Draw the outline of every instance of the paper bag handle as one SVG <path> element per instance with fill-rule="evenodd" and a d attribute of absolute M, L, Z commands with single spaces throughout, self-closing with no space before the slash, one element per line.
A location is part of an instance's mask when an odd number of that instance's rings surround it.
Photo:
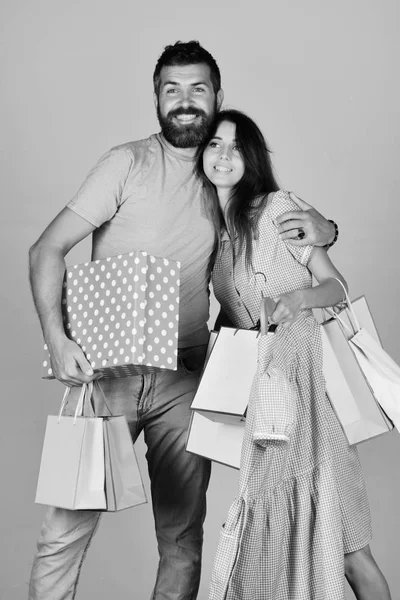
<path fill-rule="evenodd" d="M 93 382 L 89 382 L 88 384 L 83 384 L 82 387 L 81 393 L 79 397 L 74 417 L 74 425 L 76 422 L 77 416 L 83 416 L 84 408 L 85 404 L 90 405 L 90 416 L 95 416 L 93 408 L 90 401 L 92 397 L 93 391 Z"/>
<path fill-rule="evenodd" d="M 351 331 L 347 324 L 340 318 L 340 316 L 331 309 L 327 308 L 324 309 L 330 316 L 339 321 L 344 328 L 345 329 L 352 334 L 359 332 L 361 328 L 358 319 L 354 310 L 348 294 L 346 288 L 341 280 L 337 278 L 332 278 L 339 282 L 343 289 L 346 303 L 354 324 L 356 331 L 355 332 Z"/>
<path fill-rule="evenodd" d="M 70 386 L 66 386 L 60 409 L 58 417 L 58 422 L 59 422 L 63 412 L 69 395 L 71 390 L 71 388 Z"/>
<path fill-rule="evenodd" d="M 83 410 L 85 402 L 85 399 L 88 399 L 89 403 L 92 396 L 93 390 L 93 381 L 88 384 L 84 383 L 82 386 L 79 398 L 76 407 L 74 415 L 74 426 L 76 423 L 77 417 L 83 415 Z M 59 422 L 63 412 L 69 395 L 71 390 L 71 386 L 67 386 L 63 397 L 60 409 L 58 418 L 58 422 Z M 92 408 L 93 417 L 94 416 L 94 412 Z"/>

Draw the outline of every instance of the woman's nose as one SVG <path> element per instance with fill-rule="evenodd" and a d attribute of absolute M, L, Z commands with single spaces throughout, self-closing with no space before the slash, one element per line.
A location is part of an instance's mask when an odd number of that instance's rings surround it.
<path fill-rule="evenodd" d="M 230 160 L 231 158 L 231 153 L 229 148 L 227 147 L 225 147 L 221 149 L 221 151 L 220 158 L 226 160 Z"/>

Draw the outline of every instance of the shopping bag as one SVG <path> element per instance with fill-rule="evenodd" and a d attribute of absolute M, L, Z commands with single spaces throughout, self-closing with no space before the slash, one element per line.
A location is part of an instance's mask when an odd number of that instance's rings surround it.
<path fill-rule="evenodd" d="M 328 310 L 330 318 L 322 323 L 321 331 L 324 354 L 324 364 L 323 368 L 328 396 L 345 433 L 350 445 L 354 445 L 392 430 L 393 425 L 378 402 L 370 381 L 361 366 L 356 354 L 355 347 L 351 340 L 357 331 L 361 330 L 365 331 L 369 330 L 369 336 L 376 345 L 380 346 L 379 338 L 373 323 L 365 298 L 361 298 L 351 304 L 346 291 L 347 301 L 347 307 L 339 314 Z M 362 329 L 360 323 L 364 325 Z"/>
<path fill-rule="evenodd" d="M 347 324 L 342 322 L 342 326 L 346 330 L 348 339 L 357 360 L 373 392 L 375 397 L 385 412 L 387 416 L 391 419 L 398 430 L 400 429 L 400 367 L 388 354 L 382 347 L 376 337 L 370 334 L 368 330 L 362 326 L 355 310 L 346 292 L 346 299 L 351 323 L 353 327 L 353 332 Z"/>
<path fill-rule="evenodd" d="M 66 389 L 58 417 L 48 416 L 35 502 L 74 510 L 86 509 L 115 512 L 147 502 L 146 496 L 126 418 L 122 416 L 96 417 L 91 403 L 93 384 L 83 384 L 74 415 L 66 417 L 63 413 L 71 388 Z"/>
<path fill-rule="evenodd" d="M 66 416 L 62 414 L 67 400 L 70 388 L 66 389 L 62 403 L 59 416 L 48 416 L 41 460 L 35 502 L 73 510 L 81 509 L 106 510 L 104 453 L 103 420 L 95 417 L 83 417 L 83 408 L 88 395 L 91 395 L 91 385 L 83 385 L 74 416 Z"/>
<path fill-rule="evenodd" d="M 224 423 L 237 424 L 244 420 L 247 407 L 250 390 L 257 365 L 257 344 L 259 332 L 254 330 L 249 330 L 221 327 L 215 340 L 207 362 L 202 374 L 197 391 L 191 406 L 192 409 L 212 420 Z"/>
<path fill-rule="evenodd" d="M 186 450 L 194 454 L 199 455 L 214 461 L 234 468 L 239 469 L 245 424 L 245 419 L 235 423 L 227 423 L 215 421 L 195 410 L 192 410 L 187 439 Z M 206 367 L 213 348 L 218 335 L 218 331 L 210 331 L 209 340 L 204 363 L 203 372 Z"/>
<path fill-rule="evenodd" d="M 107 511 L 117 511 L 148 502 L 143 485 L 131 437 L 125 416 L 103 418 L 105 450 L 105 481 L 106 503 Z"/>
<path fill-rule="evenodd" d="M 62 313 L 66 335 L 80 346 L 95 372 L 101 372 L 104 378 L 123 377 L 159 371 L 163 369 L 177 370 L 177 354 L 179 309 L 180 263 L 169 259 L 156 257 L 140 251 L 133 251 L 125 254 L 72 266 L 66 269 L 62 292 Z M 46 344 L 42 367 L 42 378 L 54 379 L 48 349 Z"/>
<path fill-rule="evenodd" d="M 215 421 L 194 410 L 192 412 L 189 428 L 186 449 L 190 453 L 202 456 L 215 462 L 238 469 L 240 468 L 241 451 L 242 447 L 245 428 L 245 421 L 243 420 L 233 424 Z"/>

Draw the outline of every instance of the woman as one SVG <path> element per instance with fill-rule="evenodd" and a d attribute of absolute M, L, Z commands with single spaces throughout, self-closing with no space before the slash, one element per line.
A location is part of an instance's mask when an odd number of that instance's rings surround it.
<path fill-rule="evenodd" d="M 255 123 L 240 111 L 227 110 L 219 113 L 212 133 L 198 154 L 196 168 L 210 194 L 208 209 L 215 224 L 218 243 L 213 276 L 214 291 L 223 311 L 235 327 L 252 328 L 259 320 L 261 295 L 272 297 L 277 304 L 271 318 L 278 326 L 275 334 L 293 351 L 295 369 L 290 376 L 297 391 L 297 419 L 290 443 L 283 446 L 273 442 L 266 446 L 268 491 L 258 505 L 259 514 L 264 520 L 262 533 L 258 527 L 259 567 L 250 574 L 247 567 L 240 570 L 240 551 L 226 599 L 258 598 L 334 599 L 343 597 L 343 571 L 358 600 L 390 600 L 390 593 L 385 579 L 371 555 L 369 544 L 371 533 L 368 500 L 356 449 L 349 446 L 326 395 L 322 371 L 322 353 L 319 329 L 312 315 L 311 308 L 332 306 L 342 301 L 344 280 L 322 247 L 300 247 L 279 238 L 275 222 L 278 215 L 297 208 L 288 193 L 280 190 L 275 180 L 266 142 Z M 312 275 L 320 283 L 312 288 Z M 342 577 L 341 584 L 332 580 Z"/>

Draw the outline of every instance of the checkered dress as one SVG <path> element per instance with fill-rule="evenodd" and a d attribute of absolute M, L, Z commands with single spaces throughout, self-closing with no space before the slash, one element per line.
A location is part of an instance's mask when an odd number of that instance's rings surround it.
<path fill-rule="evenodd" d="M 322 367 L 322 348 L 319 327 L 310 311 L 303 311 L 291 328 L 278 327 L 275 333 L 260 337 L 258 365 L 250 395 L 241 461 L 239 492 L 231 507 L 221 535 L 211 579 L 210 600 L 344 600 L 344 554 L 364 547 L 371 538 L 370 514 L 365 486 L 356 449 L 350 448 L 326 395 Z M 213 273 L 214 291 L 224 310 L 237 327 L 249 328 L 258 320 L 261 292 L 271 297 L 297 289 L 312 286 L 311 275 L 306 267 L 312 248 L 294 246 L 279 239 L 274 221 L 279 214 L 297 208 L 286 192 L 281 191 L 270 196 L 259 224 L 259 237 L 254 241 L 253 262 L 255 275 L 245 271 L 244 258 L 240 258 L 233 269 L 232 245 L 228 237 L 224 235 Z M 266 281 L 256 273 L 265 273 Z"/>

